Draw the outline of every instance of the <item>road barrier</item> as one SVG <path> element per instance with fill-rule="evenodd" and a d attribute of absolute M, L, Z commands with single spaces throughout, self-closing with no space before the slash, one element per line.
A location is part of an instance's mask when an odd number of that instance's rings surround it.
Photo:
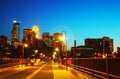
<path fill-rule="evenodd" d="M 18 65 L 23 63 L 24 62 L 21 63 L 21 59 L 19 58 L 2 58 L 2 60 L 0 60 L 0 68 L 3 68 L 13 66 Z M 24 58 L 24 60 L 25 60 L 25 59 Z"/>
<path fill-rule="evenodd" d="M 62 62 L 65 66 L 65 63 L 64 62 L 68 61 L 71 63 L 69 64 L 68 65 L 68 66 L 80 71 L 90 74 L 99 78 L 106 79 L 104 78 L 109 79 L 120 79 L 120 72 L 119 74 L 120 70 L 120 67 L 119 69 L 120 65 L 120 58 L 104 58 L 106 59 L 100 58 L 69 58 L 67 59 L 63 59 Z M 59 61 L 61 61 L 60 59 Z"/>

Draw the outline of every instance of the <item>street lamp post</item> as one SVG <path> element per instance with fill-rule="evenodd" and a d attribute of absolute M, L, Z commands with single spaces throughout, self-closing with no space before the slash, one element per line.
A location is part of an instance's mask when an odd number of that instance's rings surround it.
<path fill-rule="evenodd" d="M 27 49 L 28 45 L 29 44 L 23 43 L 23 44 L 22 48 L 23 46 L 22 50 L 23 54 L 22 59 L 22 67 L 23 65 L 24 57 L 25 49 L 26 47 Z"/>
<path fill-rule="evenodd" d="M 59 58 L 59 48 L 55 48 L 55 50 L 57 53 L 57 61 Z"/>
<path fill-rule="evenodd" d="M 62 31 L 61 34 L 65 33 L 64 34 L 65 38 L 65 44 L 66 42 L 65 46 L 66 56 L 66 70 L 68 70 L 67 57 L 68 59 L 67 48 L 67 40 L 66 35 L 66 31 Z"/>
<path fill-rule="evenodd" d="M 67 40 L 66 35 L 66 31 L 62 31 L 61 33 L 63 34 L 64 32 L 65 40 L 66 46 L 65 47 L 66 52 L 67 50 Z"/>

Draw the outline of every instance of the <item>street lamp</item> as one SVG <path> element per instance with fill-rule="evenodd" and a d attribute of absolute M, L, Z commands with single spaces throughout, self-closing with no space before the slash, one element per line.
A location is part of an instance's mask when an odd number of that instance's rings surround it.
<path fill-rule="evenodd" d="M 25 48 L 29 47 L 28 46 L 28 44 L 27 43 L 23 43 L 23 60 L 25 58 L 24 53 L 25 55 Z"/>
<path fill-rule="evenodd" d="M 28 44 L 25 43 L 24 46 L 25 48 L 28 47 Z"/>
<path fill-rule="evenodd" d="M 66 57 L 66 70 L 68 70 L 68 69 L 67 65 L 68 67 L 67 62 L 67 40 L 66 35 L 66 31 L 62 31 L 61 34 L 65 33 L 64 34 L 65 39 L 64 37 L 65 41 L 66 44 L 65 45 Z"/>
<path fill-rule="evenodd" d="M 57 52 L 57 61 L 59 58 L 59 48 L 55 48 L 55 52 Z"/>
<path fill-rule="evenodd" d="M 62 40 L 65 40 L 65 50 L 67 55 L 67 40 L 66 35 L 66 31 L 62 31 L 61 34 L 65 33 L 64 34 L 64 37 L 62 37 Z M 66 55 L 66 57 L 67 57 L 67 56 Z"/>
<path fill-rule="evenodd" d="M 28 44 L 24 43 L 17 43 L 22 46 L 22 54 L 20 62 L 22 65 L 23 68 L 24 60 L 24 53 L 25 53 L 24 49 L 28 47 Z"/>
<path fill-rule="evenodd" d="M 64 37 L 62 37 L 62 40 L 65 40 L 65 44 L 66 42 L 65 47 L 65 51 L 67 51 L 67 42 L 66 31 L 62 31 L 61 34 L 65 33 L 64 34 Z"/>
<path fill-rule="evenodd" d="M 55 48 L 55 51 L 59 51 L 59 48 Z"/>

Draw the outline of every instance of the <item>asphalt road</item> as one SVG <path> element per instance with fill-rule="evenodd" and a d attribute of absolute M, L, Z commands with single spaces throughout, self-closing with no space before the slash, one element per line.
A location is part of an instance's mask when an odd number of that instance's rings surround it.
<path fill-rule="evenodd" d="M 17 68 L 15 68 L 8 70 L 0 72 L 0 79 L 80 79 L 78 76 L 68 71 L 66 71 L 66 68 L 58 65 L 59 64 L 55 64 L 51 62 L 46 62 L 48 63 L 44 63 L 33 66 L 21 66 Z"/>
<path fill-rule="evenodd" d="M 0 72 L 0 79 L 54 79 L 52 67 L 52 63 L 49 62 L 49 63 L 40 64 L 35 66 L 21 66 L 17 68 L 11 69 L 6 71 Z"/>

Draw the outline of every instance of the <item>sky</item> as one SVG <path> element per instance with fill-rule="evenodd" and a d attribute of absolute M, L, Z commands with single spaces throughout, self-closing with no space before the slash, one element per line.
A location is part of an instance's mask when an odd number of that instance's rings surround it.
<path fill-rule="evenodd" d="M 61 32 L 66 31 L 67 43 L 68 48 L 74 46 L 74 41 L 75 39 L 77 43 L 77 47 L 79 45 L 84 45 L 84 40 L 87 38 L 101 38 L 104 36 L 106 36 L 113 39 L 114 41 L 114 49 L 116 50 L 117 47 L 120 46 L 120 0 L 0 0 L 0 35 L 4 35 L 8 37 L 9 39 L 11 36 L 11 32 L 13 24 L 13 20 L 16 20 L 21 22 L 20 31 L 20 37 L 22 41 L 23 35 L 23 29 L 26 28 L 32 28 L 32 26 L 37 25 L 39 26 L 40 33 L 41 37 L 43 32 L 48 32 L 52 35 L 56 32 Z"/>

